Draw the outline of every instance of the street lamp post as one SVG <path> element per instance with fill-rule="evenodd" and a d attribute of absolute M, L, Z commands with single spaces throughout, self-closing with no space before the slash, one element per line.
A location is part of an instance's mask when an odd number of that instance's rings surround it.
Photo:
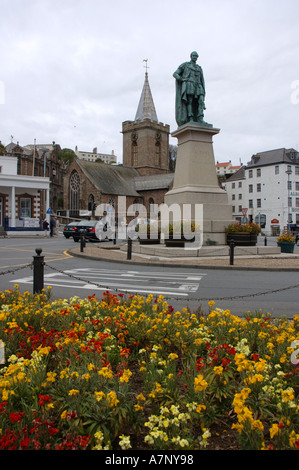
<path fill-rule="evenodd" d="M 290 180 L 290 176 L 292 173 L 292 171 L 289 167 L 288 169 L 286 172 L 286 173 L 288 176 L 288 196 L 287 209 L 288 213 L 287 224 L 287 232 L 289 235 L 290 231 L 290 225 L 292 222 L 292 217 L 289 211 L 290 211 L 292 207 L 292 203 L 290 207 L 289 205 L 290 195 L 290 185 L 291 187 Z"/>

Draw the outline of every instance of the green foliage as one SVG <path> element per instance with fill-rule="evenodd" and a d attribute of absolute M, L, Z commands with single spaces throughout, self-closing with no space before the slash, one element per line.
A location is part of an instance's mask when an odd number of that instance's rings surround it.
<path fill-rule="evenodd" d="M 68 148 L 63 148 L 59 153 L 58 157 L 66 163 L 70 163 L 76 158 L 77 158 L 75 153 L 73 150 Z"/>

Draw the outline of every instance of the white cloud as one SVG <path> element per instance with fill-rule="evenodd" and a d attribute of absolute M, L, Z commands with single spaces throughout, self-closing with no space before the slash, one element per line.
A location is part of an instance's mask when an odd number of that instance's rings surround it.
<path fill-rule="evenodd" d="M 176 129 L 174 102 L 174 81 L 172 74 L 179 64 L 187 60 L 192 49 L 199 51 L 199 62 L 203 67 L 207 90 L 205 119 L 221 129 L 220 134 L 213 139 L 216 160 L 248 161 L 253 153 L 273 148 L 298 146 L 299 105 L 291 101 L 292 83 L 299 79 L 299 42 L 297 22 L 299 7 L 298 0 L 209 0 L 191 0 L 185 4 L 178 0 L 133 0 L 108 2 L 99 0 L 2 0 L 0 35 L 0 81 L 5 89 L 5 102 L 0 105 L 0 140 L 8 144 L 11 134 L 23 145 L 35 139 L 42 143 L 55 141 L 63 147 L 91 149 L 96 146 L 105 153 L 114 149 L 120 160 L 122 155 L 122 121 L 134 119 L 144 81 L 143 59 L 148 58 L 150 84 L 159 120 L 170 125 L 172 132 Z"/>

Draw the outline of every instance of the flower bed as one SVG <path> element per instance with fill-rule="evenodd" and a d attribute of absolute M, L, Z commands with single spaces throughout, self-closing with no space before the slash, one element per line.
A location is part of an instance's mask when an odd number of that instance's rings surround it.
<path fill-rule="evenodd" d="M 281 249 L 281 252 L 284 253 L 293 253 L 294 251 L 295 243 L 295 239 L 293 235 L 291 234 L 282 233 L 277 239 L 277 247 L 278 245 Z"/>
<path fill-rule="evenodd" d="M 210 302 L 210 311 L 206 314 L 188 312 L 186 308 L 176 312 L 163 298 L 133 296 L 127 299 L 107 292 L 98 300 L 93 296 L 83 299 L 77 297 L 52 302 L 48 292 L 35 296 L 28 293 L 20 294 L 16 286 L 15 290 L 0 293 L 0 338 L 5 344 L 5 366 L 0 372 L 0 449 L 49 449 L 53 450 L 82 449 L 177 449 L 181 450 L 226 448 L 235 449 L 299 449 L 298 366 L 294 341 L 299 339 L 299 316 L 294 316 L 293 320 L 271 318 L 260 313 L 239 317 L 215 307 L 214 302 Z"/>

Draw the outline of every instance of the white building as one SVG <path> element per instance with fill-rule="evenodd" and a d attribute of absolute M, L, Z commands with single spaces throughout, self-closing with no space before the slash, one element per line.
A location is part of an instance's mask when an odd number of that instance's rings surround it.
<path fill-rule="evenodd" d="M 35 232 L 41 231 L 41 216 L 44 208 L 41 207 L 41 192 L 44 191 L 45 193 L 46 206 L 49 207 L 49 197 L 50 181 L 48 177 L 26 176 L 17 174 L 17 157 L 7 156 L 0 156 L 0 226 L 5 228 L 6 232 L 12 232 L 16 235 L 34 231 Z M 48 219 L 51 217 L 48 214 Z"/>
<path fill-rule="evenodd" d="M 216 166 L 216 172 L 217 176 L 223 176 L 233 174 L 241 168 L 241 165 L 237 165 L 237 166 L 232 165 L 231 161 L 225 162 L 218 162 L 218 160 L 215 166 Z"/>
<path fill-rule="evenodd" d="M 84 151 L 79 151 L 77 145 L 75 148 L 75 153 L 79 159 L 86 161 L 89 161 L 94 162 L 98 159 L 101 159 L 104 163 L 108 164 L 112 164 L 117 163 L 117 158 L 114 154 L 114 150 L 113 149 L 111 154 L 98 153 L 97 151 L 97 147 L 94 148 L 92 152 Z"/>
<path fill-rule="evenodd" d="M 299 154 L 296 150 L 283 148 L 262 152 L 252 156 L 251 161 L 247 165 L 242 167 L 226 181 L 225 188 L 228 194 L 228 198 L 233 208 L 233 216 L 238 220 L 242 221 L 245 215 L 247 219 L 260 224 L 264 233 L 269 236 L 278 234 L 288 229 L 293 230 L 299 230 Z"/>

